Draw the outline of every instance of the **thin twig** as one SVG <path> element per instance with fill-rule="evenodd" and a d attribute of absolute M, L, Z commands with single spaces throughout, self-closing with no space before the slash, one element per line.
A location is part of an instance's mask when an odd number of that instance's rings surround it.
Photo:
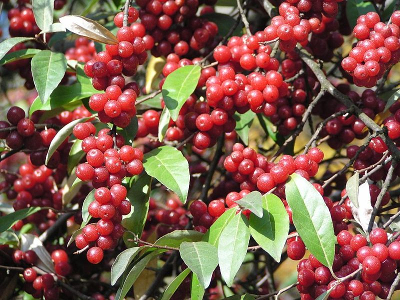
<path fill-rule="evenodd" d="M 395 279 L 390 288 L 388 295 L 387 300 L 391 299 L 391 298 L 393 295 L 396 289 L 396 288 L 400 281 L 400 273 L 398 273 Z"/>
<path fill-rule="evenodd" d="M 126 0 L 124 7 L 123 16 L 123 26 L 128 26 L 128 16 L 129 12 L 130 0 Z"/>
<path fill-rule="evenodd" d="M 150 94 L 149 94 L 145 97 L 141 99 L 136 101 L 135 105 L 137 105 L 141 103 L 151 99 L 155 97 L 157 95 L 161 93 L 161 90 L 158 90 L 154 92 Z"/>
<path fill-rule="evenodd" d="M 70 212 L 63 214 L 60 216 L 59 217 L 55 223 L 39 236 L 39 240 L 43 243 L 61 226 L 73 215 L 74 215 L 74 212 Z"/>
<path fill-rule="evenodd" d="M 245 27 L 246 32 L 248 36 L 251 36 L 251 33 L 250 26 L 244 11 L 240 0 L 237 0 L 237 4 L 240 15 L 243 23 Z"/>
<path fill-rule="evenodd" d="M 395 167 L 397 162 L 393 161 L 390 167 L 386 176 L 385 181 L 377 198 L 377 200 L 373 209 L 369 223 L 368 230 L 369 233 L 372 229 L 374 222 L 374 220 L 378 212 L 381 205 L 382 200 L 391 182 Z"/>
<path fill-rule="evenodd" d="M 389 225 L 390 227 L 390 224 L 394 222 L 397 217 L 400 216 L 400 211 L 398 211 L 398 212 L 389 218 L 389 220 L 382 226 L 385 230 Z"/>
<path fill-rule="evenodd" d="M 296 282 L 278 291 L 276 291 L 272 293 L 267 294 L 257 298 L 257 300 L 261 300 L 266 299 L 273 297 L 277 295 L 280 295 L 285 292 L 298 285 L 300 283 Z"/>
<path fill-rule="evenodd" d="M 77 290 L 71 286 L 67 284 L 60 280 L 58 280 L 57 283 L 58 285 L 67 290 L 71 293 L 78 297 L 79 298 L 85 300 L 93 300 L 95 299 L 82 293 Z"/>

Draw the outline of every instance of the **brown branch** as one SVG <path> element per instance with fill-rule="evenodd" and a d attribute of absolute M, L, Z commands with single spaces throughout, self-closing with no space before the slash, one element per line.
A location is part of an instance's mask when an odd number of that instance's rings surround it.
<path fill-rule="evenodd" d="M 39 236 L 39 240 L 43 243 L 61 226 L 73 215 L 74 215 L 74 212 L 67 212 L 69 213 L 65 213 L 59 217 L 55 223 Z"/>
<path fill-rule="evenodd" d="M 141 99 L 136 101 L 135 105 L 137 105 L 141 103 L 151 99 L 155 97 L 157 95 L 161 93 L 161 90 L 158 90 L 154 92 L 150 94 L 149 94 L 145 97 Z"/>
<path fill-rule="evenodd" d="M 267 294 L 257 298 L 257 300 L 261 300 L 270 298 L 275 296 L 277 297 L 283 293 L 295 287 L 300 283 L 296 282 L 278 291 L 276 291 L 272 293 Z"/>
<path fill-rule="evenodd" d="M 397 212 L 397 213 L 390 217 L 388 221 L 384 224 L 383 225 L 382 227 L 385 229 L 389 226 L 390 226 L 390 224 L 394 222 L 395 219 L 399 216 L 400 216 L 400 211 Z"/>
<path fill-rule="evenodd" d="M 396 289 L 396 288 L 400 281 L 400 273 L 398 273 L 395 279 L 390 288 L 388 296 L 386 299 L 389 300 L 393 295 Z"/>
<path fill-rule="evenodd" d="M 67 284 L 60 280 L 57 280 L 57 284 L 63 288 L 67 290 L 71 293 L 76 296 L 80 299 L 87 300 L 93 300 L 95 299 L 82 293 L 77 290 L 71 286 Z"/>
<path fill-rule="evenodd" d="M 386 176 L 385 181 L 377 198 L 377 200 L 373 209 L 369 223 L 368 230 L 369 233 L 371 231 L 373 226 L 374 220 L 377 214 L 383 198 L 391 182 L 395 167 L 397 162 L 393 161 L 390 167 Z"/>
<path fill-rule="evenodd" d="M 253 35 L 251 33 L 250 26 L 244 11 L 240 0 L 237 0 L 237 4 L 239 12 L 240 15 L 243 23 L 244 24 L 247 35 L 249 36 Z"/>
<path fill-rule="evenodd" d="M 128 16 L 129 12 L 130 0 L 126 0 L 124 7 L 123 16 L 123 26 L 128 26 Z"/>
<path fill-rule="evenodd" d="M 343 104 L 349 108 L 353 108 L 355 113 L 364 124 L 371 130 L 379 135 L 384 141 L 388 147 L 393 156 L 394 160 L 399 161 L 400 159 L 400 151 L 391 139 L 387 135 L 387 130 L 382 128 L 377 124 L 370 118 L 359 108 L 355 105 L 351 99 L 342 93 L 332 85 L 332 83 L 327 79 L 325 74 L 320 68 L 320 67 L 304 49 L 305 48 L 300 47 L 298 51 L 299 55 L 302 59 L 314 73 L 321 85 L 321 89 L 325 89 L 329 93 L 337 99 Z"/>

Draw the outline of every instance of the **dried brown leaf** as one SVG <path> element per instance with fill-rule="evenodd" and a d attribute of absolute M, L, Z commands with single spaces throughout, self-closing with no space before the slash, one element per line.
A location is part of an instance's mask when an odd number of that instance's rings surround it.
<path fill-rule="evenodd" d="M 60 18 L 59 20 L 67 29 L 76 34 L 87 37 L 95 41 L 106 44 L 117 44 L 118 42 L 117 38 L 106 28 L 97 22 L 87 18 L 81 16 L 75 15 L 68 15 Z"/>

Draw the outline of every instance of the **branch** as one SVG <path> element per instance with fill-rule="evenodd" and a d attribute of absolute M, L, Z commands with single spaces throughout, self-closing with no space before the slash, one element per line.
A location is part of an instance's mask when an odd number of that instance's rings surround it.
<path fill-rule="evenodd" d="M 355 113 L 364 124 L 371 130 L 379 135 L 384 141 L 388 147 L 394 158 L 394 160 L 399 161 L 400 159 L 400 150 L 396 146 L 392 140 L 388 137 L 386 132 L 370 118 L 355 105 L 350 98 L 343 94 L 337 89 L 333 86 L 331 82 L 327 79 L 323 71 L 321 70 L 319 65 L 313 60 L 309 54 L 305 52 L 304 48 L 300 47 L 298 50 L 299 55 L 308 66 L 313 72 L 317 78 L 321 85 L 321 89 L 325 89 L 329 93 L 337 99 L 343 104 L 349 108 L 353 108 Z"/>
<path fill-rule="evenodd" d="M 250 26 L 244 11 L 240 1 L 241 0 L 237 0 L 237 4 L 238 8 L 243 24 L 244 24 L 247 35 L 250 36 L 252 35 L 250 30 Z"/>
<path fill-rule="evenodd" d="M 257 298 L 257 300 L 261 300 L 270 298 L 274 296 L 278 297 L 278 296 L 294 287 L 298 285 L 300 283 L 296 282 L 278 291 L 276 291 L 272 293 L 265 295 L 262 296 Z"/>
<path fill-rule="evenodd" d="M 123 19 L 123 26 L 128 26 L 128 17 L 130 2 L 130 0 L 126 0 L 124 7 L 123 16 L 124 14 Z"/>
<path fill-rule="evenodd" d="M 39 236 L 39 240 L 43 243 L 61 226 L 73 215 L 74 215 L 74 212 L 67 212 L 69 213 L 65 213 L 60 216 L 59 217 L 55 223 Z"/>
<path fill-rule="evenodd" d="M 390 224 L 394 222 L 397 217 L 400 216 L 400 211 L 397 212 L 397 213 L 390 217 L 388 221 L 383 225 L 383 228 L 386 229 Z"/>
<path fill-rule="evenodd" d="M 390 288 L 388 296 L 386 299 L 389 300 L 393 296 L 394 292 L 396 289 L 396 288 L 400 281 L 400 273 L 398 273 L 393 283 Z"/>
<path fill-rule="evenodd" d="M 161 93 L 161 90 L 158 90 L 154 92 L 150 94 L 149 94 L 145 97 L 141 99 L 136 101 L 135 105 L 137 105 L 141 103 L 151 99 L 155 97 L 157 95 Z"/>
<path fill-rule="evenodd" d="M 60 280 L 57 280 L 57 284 L 63 288 L 67 290 L 71 293 L 76 296 L 80 299 L 87 300 L 93 300 L 95 299 L 82 293 L 75 289 L 71 286 L 65 283 Z"/>
<path fill-rule="evenodd" d="M 393 173 L 396 166 L 396 161 L 393 161 L 389 169 L 384 183 L 378 196 L 369 222 L 368 231 L 369 232 L 371 231 L 373 226 L 374 220 L 377 214 L 383 198 L 389 186 L 392 179 Z"/>

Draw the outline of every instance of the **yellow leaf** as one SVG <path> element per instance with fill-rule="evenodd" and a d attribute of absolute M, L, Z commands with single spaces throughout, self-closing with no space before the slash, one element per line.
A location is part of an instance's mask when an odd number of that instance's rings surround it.
<path fill-rule="evenodd" d="M 149 91 L 151 91 L 156 79 L 158 78 L 161 73 L 166 61 L 165 60 L 164 58 L 160 57 L 155 58 L 157 57 L 152 56 L 149 61 L 148 65 L 146 69 L 146 77 L 145 90 L 146 94 L 151 92 Z"/>

